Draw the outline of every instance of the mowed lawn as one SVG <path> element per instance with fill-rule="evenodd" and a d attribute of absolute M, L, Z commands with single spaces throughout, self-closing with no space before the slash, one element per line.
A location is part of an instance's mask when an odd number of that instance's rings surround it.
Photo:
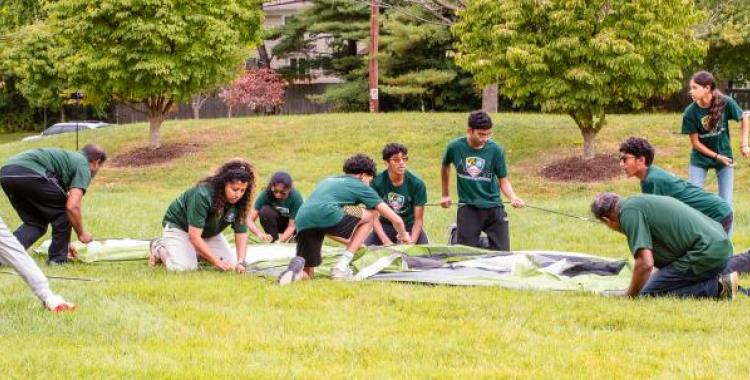
<path fill-rule="evenodd" d="M 381 283 L 336 283 L 323 279 L 282 288 L 263 278 L 205 270 L 175 275 L 134 262 L 43 268 L 50 275 L 97 278 L 99 282 L 51 281 L 55 290 L 79 305 L 77 311 L 61 315 L 46 313 L 17 276 L 0 275 L 0 364 L 4 377 L 191 378 L 506 378 L 741 378 L 750 374 L 747 349 L 750 345 L 750 299 L 741 298 L 731 302 L 666 299 L 631 300 L 601 297 L 593 294 L 520 291 L 495 288 L 427 286 Z M 465 134 L 466 114 L 406 113 L 402 114 L 342 114 L 167 122 L 162 129 L 163 143 L 197 142 L 199 151 L 161 166 L 136 169 L 103 168 L 84 200 L 84 222 L 95 237 L 151 238 L 160 234 L 162 214 L 174 198 L 229 157 L 245 157 L 255 164 L 263 186 L 273 170 L 289 170 L 305 196 L 326 176 L 339 174 L 345 157 L 358 152 L 370 153 L 383 168 L 379 152 L 386 142 L 400 142 L 409 146 L 409 167 L 427 181 L 429 202 L 439 201 L 439 171 L 442 152 L 448 140 Z M 582 138 L 569 117 L 560 115 L 496 114 L 494 138 L 507 149 L 511 181 L 517 193 L 531 205 L 589 217 L 588 204 L 598 191 L 639 192 L 638 181 L 620 176 L 615 180 L 594 184 L 549 182 L 536 173 L 553 160 L 581 152 Z M 517 250 L 562 250 L 625 258 L 629 256 L 624 236 L 597 225 L 530 209 L 510 210 L 512 247 Z M 679 134 L 681 116 L 677 114 L 613 115 L 599 137 L 598 151 L 616 155 L 619 142 L 630 135 L 646 136 L 657 148 L 656 164 L 685 177 L 689 153 L 688 137 Z M 749 161 L 736 159 L 734 251 L 745 251 L 750 245 L 750 195 Z M 148 126 L 137 124 L 81 133 L 81 141 L 101 143 L 112 157 L 147 144 Z M 426 228 L 433 242 L 444 243 L 456 209 L 427 208 Z M 28 143 L 14 142 L 0 145 L 0 161 L 25 149 L 44 146 L 75 148 L 75 135 L 66 135 Z M 0 215 L 13 228 L 20 222 L 3 195 L 0 199 Z M 738 125 L 732 124 L 734 147 L 738 152 Z M 715 177 L 711 174 L 709 188 L 716 189 Z M 455 196 L 455 177 L 451 176 L 451 193 Z M 740 282 L 750 285 L 746 275 Z"/>

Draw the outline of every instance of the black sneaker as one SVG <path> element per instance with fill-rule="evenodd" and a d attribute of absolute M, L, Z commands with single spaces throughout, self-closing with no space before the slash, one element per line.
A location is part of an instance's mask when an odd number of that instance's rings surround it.
<path fill-rule="evenodd" d="M 283 271 L 277 278 L 277 285 L 282 286 L 288 285 L 294 282 L 301 280 L 303 276 L 303 270 L 305 266 L 305 258 L 298 256 L 292 259 L 289 264 L 286 270 Z"/>

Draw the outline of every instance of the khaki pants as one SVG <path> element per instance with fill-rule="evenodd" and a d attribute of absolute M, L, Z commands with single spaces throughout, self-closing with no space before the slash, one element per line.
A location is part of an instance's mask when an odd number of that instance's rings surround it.
<path fill-rule="evenodd" d="M 167 259 L 165 263 L 166 268 L 171 271 L 190 271 L 197 270 L 198 266 L 198 255 L 192 243 L 190 242 L 188 233 L 178 228 L 166 226 L 163 232 L 163 241 L 167 249 Z M 220 233 L 219 235 L 203 239 L 213 254 L 222 261 L 226 262 L 234 267 L 237 263 L 236 251 L 232 249 L 226 239 Z"/>
<path fill-rule="evenodd" d="M 46 277 L 37 265 L 35 261 L 29 256 L 15 237 L 9 230 L 5 224 L 0 218 L 0 262 L 10 266 L 18 272 L 34 293 L 41 301 L 45 302 L 54 295 L 51 291 Z"/>

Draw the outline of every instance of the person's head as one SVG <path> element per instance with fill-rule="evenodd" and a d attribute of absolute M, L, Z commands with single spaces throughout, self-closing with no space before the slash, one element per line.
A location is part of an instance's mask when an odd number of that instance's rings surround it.
<path fill-rule="evenodd" d="M 402 144 L 396 143 L 389 143 L 384 148 L 382 152 L 382 157 L 388 171 L 399 175 L 404 175 L 406 171 L 408 158 L 408 148 Z"/>
<path fill-rule="evenodd" d="M 709 106 L 709 119 L 704 128 L 707 130 L 713 130 L 716 126 L 721 117 L 724 107 L 724 99 L 723 94 L 717 89 L 715 77 L 707 71 L 699 71 L 692 76 L 689 85 L 690 88 L 689 93 L 693 101 Z"/>
<path fill-rule="evenodd" d="M 237 205 L 240 211 L 235 220 L 244 220 L 248 213 L 249 204 L 253 196 L 253 192 L 255 188 L 256 178 L 252 165 L 248 162 L 242 159 L 234 159 L 225 163 L 215 171 L 213 175 L 205 178 L 199 182 L 207 184 L 212 187 L 214 194 L 212 212 L 222 218 L 226 204 Z"/>
<path fill-rule="evenodd" d="M 364 154 L 357 154 L 350 157 L 344 162 L 343 169 L 344 173 L 356 177 L 366 184 L 370 183 L 376 174 L 376 166 L 374 161 L 368 156 Z"/>
<path fill-rule="evenodd" d="M 605 192 L 597 195 L 591 204 L 591 212 L 597 219 L 604 223 L 610 228 L 616 231 L 620 232 L 619 212 L 619 208 L 618 204 L 621 198 L 615 193 L 609 192 Z"/>
<path fill-rule="evenodd" d="M 468 119 L 467 134 L 467 138 L 471 146 L 479 148 L 483 147 L 486 142 L 492 137 L 492 121 L 490 117 L 486 112 L 479 110 L 470 113 Z"/>
<path fill-rule="evenodd" d="M 92 178 L 96 175 L 103 165 L 107 159 L 106 151 L 100 146 L 96 144 L 87 144 L 81 149 L 81 153 L 85 156 L 89 163 L 89 169 L 90 167 Z"/>
<path fill-rule="evenodd" d="M 623 154 L 620 157 L 620 165 L 621 167 L 628 177 L 639 176 L 645 176 L 649 166 L 653 163 L 654 154 L 654 150 L 650 143 L 645 139 L 637 137 L 630 137 L 620 145 L 619 152 Z"/>
<path fill-rule="evenodd" d="M 290 174 L 286 172 L 282 171 L 277 172 L 273 173 L 266 189 L 266 193 L 269 198 L 274 199 L 283 200 L 289 197 L 293 187 L 293 181 Z"/>

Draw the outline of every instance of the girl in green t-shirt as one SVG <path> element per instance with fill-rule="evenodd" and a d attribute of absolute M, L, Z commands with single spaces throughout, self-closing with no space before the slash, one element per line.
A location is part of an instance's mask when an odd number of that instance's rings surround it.
<path fill-rule="evenodd" d="M 295 219 L 297 212 L 302 205 L 303 199 L 301 195 L 293 185 L 293 181 L 290 173 L 279 171 L 273 174 L 264 192 L 259 194 L 250 213 L 248 224 L 249 230 L 264 242 L 288 242 L 295 234 Z M 256 226 L 255 222 L 259 216 L 263 231 Z"/>
<path fill-rule="evenodd" d="M 683 113 L 682 134 L 688 134 L 693 148 L 690 159 L 688 181 L 697 186 L 703 188 L 706 175 L 709 169 L 715 169 L 717 173 L 719 192 L 719 196 L 732 206 L 733 202 L 734 164 L 728 123 L 729 119 L 741 122 L 741 153 L 747 159 L 750 155 L 750 148 L 748 148 L 748 116 L 743 114 L 742 110 L 734 99 L 721 93 L 716 87 L 716 83 L 713 75 L 705 71 L 699 71 L 690 79 L 690 95 L 694 102 L 687 107 Z"/>
<path fill-rule="evenodd" d="M 252 167 L 247 161 L 236 159 L 225 163 L 212 175 L 204 178 L 173 201 L 166 211 L 163 221 L 164 232 L 161 239 L 154 239 L 151 244 L 150 266 L 154 267 L 161 261 L 169 271 L 189 271 L 198 269 L 198 258 L 202 259 L 223 271 L 245 272 L 244 266 L 247 244 L 247 227 L 246 222 L 255 186 L 255 175 Z M 221 232 L 229 226 L 234 230 L 236 248 L 234 252 Z"/>

